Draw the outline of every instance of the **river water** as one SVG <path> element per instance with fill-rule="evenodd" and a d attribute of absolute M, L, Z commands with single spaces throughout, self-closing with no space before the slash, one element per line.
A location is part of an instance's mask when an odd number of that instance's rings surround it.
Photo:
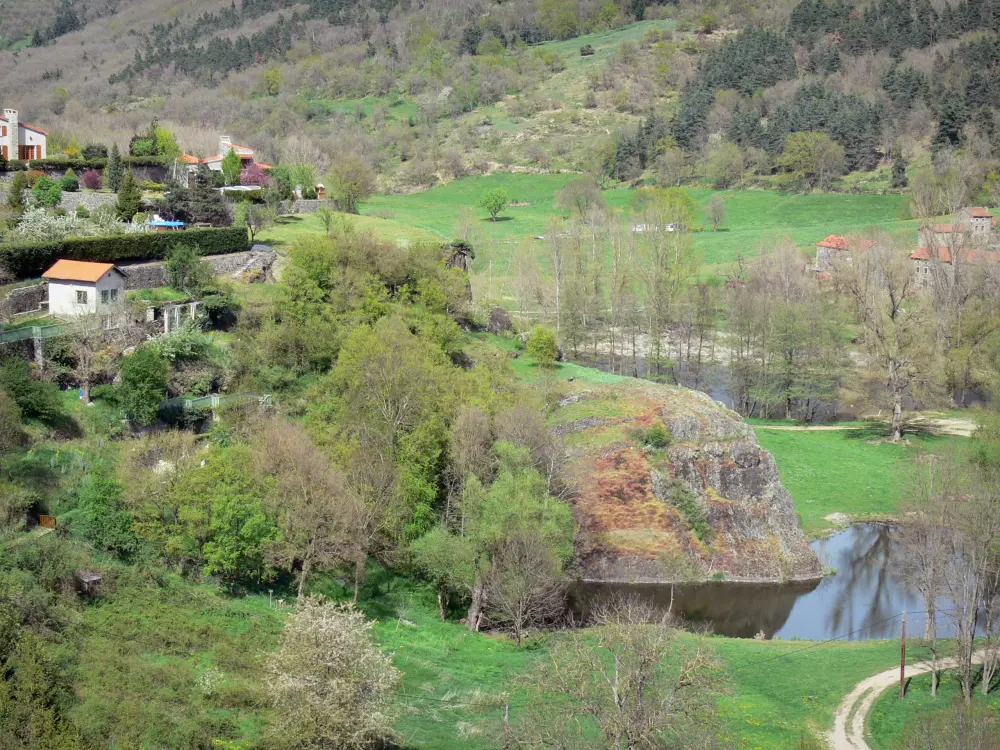
<path fill-rule="evenodd" d="M 894 572 L 892 562 L 902 543 L 891 527 L 883 524 L 856 524 L 833 536 L 811 544 L 824 568 L 837 571 L 821 580 L 804 583 L 758 584 L 723 582 L 673 586 L 658 584 L 580 584 L 572 591 L 573 607 L 584 618 L 594 601 L 618 594 L 637 595 L 665 609 L 670 605 L 673 588 L 673 611 L 681 613 L 691 622 L 709 624 L 714 633 L 734 637 L 751 637 L 762 631 L 769 638 L 824 640 L 838 637 L 854 640 L 893 638 L 900 636 L 900 612 L 907 611 L 907 633 L 920 637 L 924 632 L 923 601 L 918 593 L 908 588 Z M 950 631 L 945 617 L 938 616 L 938 634 L 944 636 Z M 937 605 L 942 611 L 951 605 L 942 599 Z"/>

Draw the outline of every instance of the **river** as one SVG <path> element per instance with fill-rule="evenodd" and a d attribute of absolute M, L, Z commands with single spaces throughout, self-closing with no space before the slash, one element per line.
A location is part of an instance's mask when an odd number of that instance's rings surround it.
<path fill-rule="evenodd" d="M 673 588 L 673 610 L 684 615 L 689 622 L 710 625 L 714 633 L 734 637 L 752 637 L 761 631 L 769 638 L 820 640 L 839 638 L 855 640 L 894 638 L 900 636 L 900 612 L 907 611 L 908 632 L 917 637 L 924 632 L 923 601 L 917 592 L 907 587 L 894 571 L 892 561 L 902 543 L 891 526 L 883 524 L 856 524 L 838 534 L 812 543 L 823 567 L 836 571 L 820 580 L 804 583 L 762 584 L 715 582 L 693 585 L 631 584 L 578 584 L 572 591 L 573 608 L 584 617 L 594 601 L 616 594 L 632 594 L 653 602 L 664 610 L 670 605 Z M 950 630 L 946 618 L 938 616 L 938 635 L 946 635 Z M 946 600 L 937 604 L 942 611 L 950 606 Z"/>

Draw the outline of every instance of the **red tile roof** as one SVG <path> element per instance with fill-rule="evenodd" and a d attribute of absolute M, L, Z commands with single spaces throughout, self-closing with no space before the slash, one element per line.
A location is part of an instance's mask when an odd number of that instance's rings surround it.
<path fill-rule="evenodd" d="M 19 124 L 27 129 L 40 133 L 44 135 L 48 135 L 49 131 L 45 130 L 24 122 L 19 122 Z M 0 116 L 0 121 L 9 122 L 7 118 Z"/>
<path fill-rule="evenodd" d="M 844 236 L 830 235 L 823 240 L 817 243 L 817 247 L 822 247 L 826 248 L 846 251 L 855 249 L 862 250 L 866 250 L 870 248 L 875 244 L 875 240 L 865 239 L 850 239 Z"/>
<path fill-rule="evenodd" d="M 42 275 L 42 278 L 57 280 L 78 281 L 95 283 L 111 270 L 116 269 L 115 265 L 111 263 L 97 263 L 60 259 Z"/>
<path fill-rule="evenodd" d="M 961 263 L 972 265 L 982 265 L 1000 263 L 1000 252 L 979 248 L 964 248 L 959 250 L 959 259 Z M 947 247 L 930 248 L 923 246 L 909 256 L 913 260 L 926 261 L 937 260 L 943 263 L 953 263 L 953 257 L 952 250 Z"/>
<path fill-rule="evenodd" d="M 971 217 L 978 218 L 993 218 L 992 212 L 988 208 L 984 207 L 971 207 L 968 209 Z"/>

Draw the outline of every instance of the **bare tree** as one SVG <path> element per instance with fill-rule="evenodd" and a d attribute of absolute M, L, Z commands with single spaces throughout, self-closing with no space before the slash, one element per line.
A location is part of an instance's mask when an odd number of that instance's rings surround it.
<path fill-rule="evenodd" d="M 275 480 L 270 500 L 271 509 L 281 533 L 281 538 L 271 546 L 270 553 L 275 564 L 298 572 L 298 596 L 302 598 L 309 575 L 341 565 L 356 563 L 358 556 L 358 530 L 363 513 L 363 507 L 342 474 L 314 444 L 302 426 L 282 418 L 275 418 L 259 425 L 257 451 L 259 464 L 263 472 Z"/>
<path fill-rule="evenodd" d="M 140 342 L 143 337 L 141 329 L 132 325 L 123 309 L 117 309 L 100 315 L 92 314 L 79 317 L 68 327 L 67 336 L 74 359 L 74 372 L 83 392 L 83 401 L 91 403 L 91 389 L 94 384 L 112 376 L 125 349 Z"/>
<path fill-rule="evenodd" d="M 915 386 L 928 383 L 934 360 L 933 347 L 926 334 L 927 320 L 913 270 L 905 249 L 898 247 L 887 237 L 867 251 L 856 253 L 852 263 L 839 266 L 836 271 L 838 285 L 850 300 L 856 317 L 863 330 L 865 347 L 874 382 L 884 382 L 891 410 L 892 441 L 898 441 L 903 435 L 903 409 L 906 398 L 913 395 Z"/>
<path fill-rule="evenodd" d="M 668 619 L 634 599 L 619 599 L 594 611 L 594 627 L 585 634 L 575 630 L 557 644 L 528 681 L 529 705 L 525 715 L 513 726 L 518 747 L 648 749 L 666 747 L 712 747 L 711 733 L 713 662 L 702 639 L 682 642 Z M 556 709 L 549 705 L 554 695 L 563 698 Z M 599 737 L 591 731 L 596 724 Z"/>
<path fill-rule="evenodd" d="M 939 680 L 937 626 L 938 618 L 937 601 L 946 591 L 945 573 L 951 553 L 950 533 L 948 521 L 948 509 L 954 490 L 955 464 L 930 455 L 924 461 L 908 495 L 910 500 L 902 509 L 907 521 L 899 527 L 902 552 L 897 559 L 898 571 L 905 582 L 922 595 L 925 611 L 925 627 L 923 638 L 931 654 L 931 695 L 936 697 Z"/>
<path fill-rule="evenodd" d="M 565 609 L 565 586 L 561 576 L 561 566 L 545 543 L 531 534 L 524 534 L 506 541 L 494 554 L 485 593 L 488 614 L 492 622 L 509 627 L 518 647 L 520 647 L 526 628 L 556 619 Z"/>
<path fill-rule="evenodd" d="M 713 226 L 713 231 L 718 231 L 720 225 L 726 221 L 727 214 L 725 201 L 720 194 L 714 194 L 707 203 L 706 208 L 709 218 Z"/>

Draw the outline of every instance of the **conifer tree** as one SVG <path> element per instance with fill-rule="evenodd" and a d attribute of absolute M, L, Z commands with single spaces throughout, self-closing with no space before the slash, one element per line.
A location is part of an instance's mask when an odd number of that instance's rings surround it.
<path fill-rule="evenodd" d="M 124 170 L 118 145 L 114 143 L 106 167 L 106 182 L 112 191 L 118 193 L 122 185 L 124 177 Z"/>
<path fill-rule="evenodd" d="M 123 221 L 131 221 L 134 216 L 140 211 L 142 194 L 131 170 L 128 170 L 125 174 L 118 192 L 118 197 L 116 208 L 119 218 Z"/>

